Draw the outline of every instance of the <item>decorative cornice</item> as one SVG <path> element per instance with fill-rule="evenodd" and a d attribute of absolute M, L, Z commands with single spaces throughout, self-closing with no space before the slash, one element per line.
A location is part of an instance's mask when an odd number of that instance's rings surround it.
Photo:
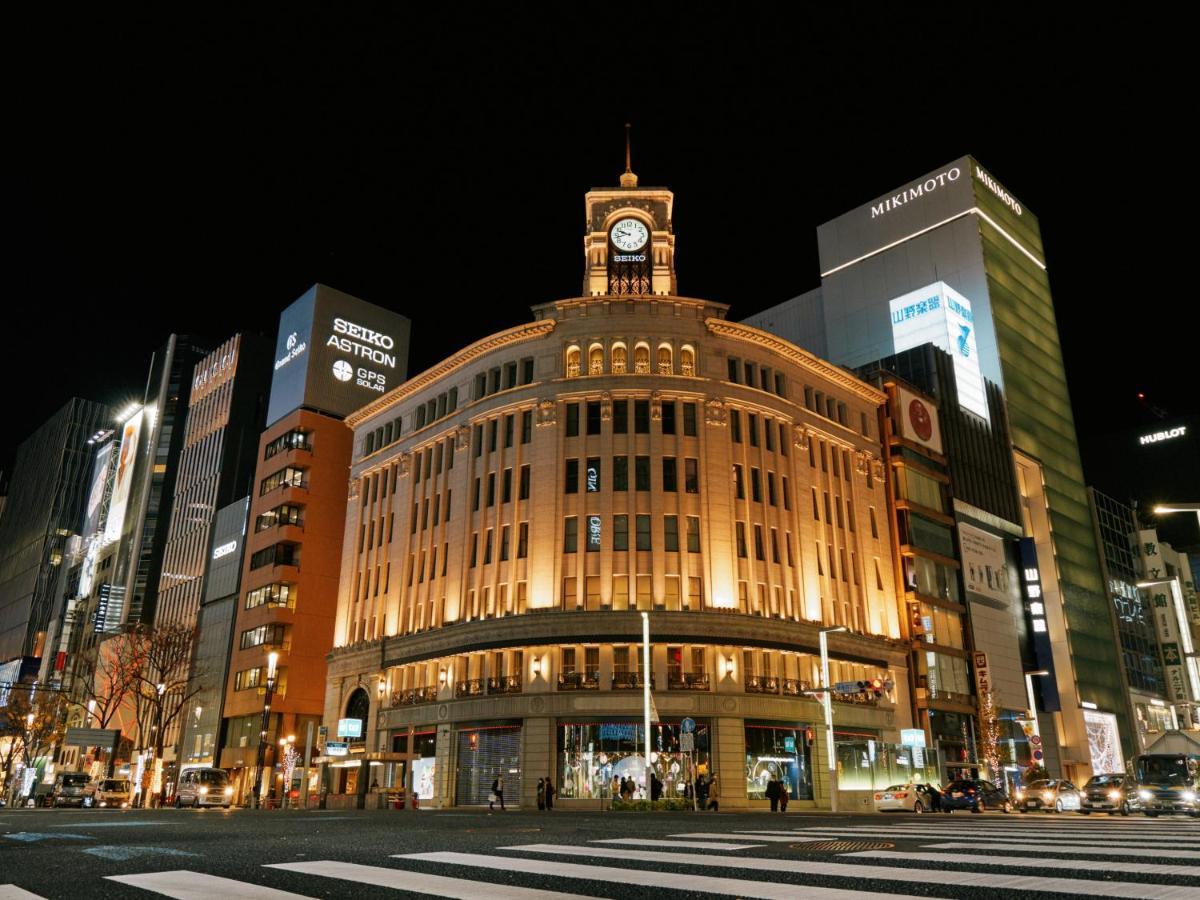
<path fill-rule="evenodd" d="M 502 347 L 520 343 L 542 337 L 553 331 L 557 323 L 554 318 L 545 318 L 485 337 L 407 381 L 383 396 L 350 414 L 344 421 L 349 427 L 354 428 L 363 421 L 406 399 L 452 371 L 473 361 L 483 355 Z"/>
<path fill-rule="evenodd" d="M 742 324 L 715 318 L 707 318 L 704 323 L 712 334 L 762 347 L 780 355 L 817 376 L 836 383 L 862 399 L 881 406 L 887 398 L 885 393 L 856 378 L 848 372 L 781 338 L 768 332 Z"/>

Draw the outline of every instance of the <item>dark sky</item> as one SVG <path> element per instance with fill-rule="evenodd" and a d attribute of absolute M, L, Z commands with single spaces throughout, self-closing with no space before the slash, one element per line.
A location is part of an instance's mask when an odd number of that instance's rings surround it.
<path fill-rule="evenodd" d="M 172 330 L 224 338 L 241 329 L 273 333 L 279 310 L 318 280 L 413 318 L 415 372 L 483 334 L 528 319 L 528 306 L 580 292 L 584 191 L 615 183 L 622 166 L 623 122 L 634 123 L 634 167 L 642 182 L 674 189 L 680 293 L 728 302 L 738 318 L 817 285 L 816 225 L 965 153 L 973 153 L 1040 219 L 1085 462 L 1113 451 L 1110 430 L 1160 421 L 1135 400 L 1140 389 L 1171 418 L 1198 410 L 1194 365 L 1200 319 L 1185 268 L 1194 258 L 1189 194 L 1190 52 L 1165 24 L 1054 12 L 956 5 L 936 14 L 850 3 L 832 17 L 781 18 L 771 6 L 587 5 L 568 17 L 549 15 L 545 5 L 504 5 L 484 20 L 455 5 L 440 16 L 395 3 L 348 18 L 318 17 L 291 7 L 219 18 L 211 6 L 189 19 L 67 16 L 7 23 L 4 195 L 7 241 L 4 377 L 8 416 L 0 448 L 0 465 L 8 468 L 15 445 L 72 393 L 117 403 L 141 392 L 150 353 Z"/>

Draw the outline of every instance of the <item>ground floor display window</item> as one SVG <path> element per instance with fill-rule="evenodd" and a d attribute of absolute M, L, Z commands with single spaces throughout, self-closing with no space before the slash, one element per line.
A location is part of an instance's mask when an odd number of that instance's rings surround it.
<path fill-rule="evenodd" d="M 633 799 L 651 799 L 646 781 L 644 725 L 640 722 L 596 722 L 563 724 L 559 726 L 559 752 L 558 797 L 574 799 L 611 799 L 623 779 L 632 778 L 636 786 Z M 690 797 L 689 788 L 698 773 L 711 774 L 709 724 L 697 719 L 694 732 L 694 752 L 681 751 L 681 725 L 679 721 L 651 723 L 651 763 L 653 774 L 661 784 L 661 799 Z"/>
<path fill-rule="evenodd" d="M 745 726 L 745 782 L 748 799 L 766 799 L 767 785 L 774 779 L 786 784 L 791 799 L 811 800 L 813 796 L 811 765 L 811 750 L 807 739 L 808 727 L 804 725 L 753 724 L 748 722 Z"/>
<path fill-rule="evenodd" d="M 413 753 L 419 755 L 413 762 L 413 780 L 414 792 L 419 800 L 432 800 L 434 793 L 434 782 L 436 767 L 436 732 L 430 729 L 414 732 Z M 404 732 L 392 735 L 392 751 L 396 753 L 408 753 L 408 734 Z M 395 784 L 386 787 L 402 787 L 406 778 L 405 763 L 400 763 L 396 768 Z"/>
<path fill-rule="evenodd" d="M 456 802 L 460 805 L 476 805 L 488 803 L 492 785 L 498 777 L 502 777 L 505 804 L 516 804 L 521 794 L 521 776 L 520 755 L 521 727 L 517 725 L 463 729 L 458 732 L 458 748 L 456 782 Z"/>

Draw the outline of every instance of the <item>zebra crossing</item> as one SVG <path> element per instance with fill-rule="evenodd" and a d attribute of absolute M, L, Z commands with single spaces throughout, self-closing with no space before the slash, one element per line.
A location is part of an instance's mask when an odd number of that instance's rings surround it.
<path fill-rule="evenodd" d="M 108 875 L 104 881 L 131 889 L 126 896 L 247 900 L 284 900 L 328 896 L 335 886 L 356 896 L 403 892 L 436 897 L 499 900 L 541 900 L 628 895 L 629 889 L 674 890 L 704 895 L 781 900 L 802 897 L 818 900 L 884 900 L 920 896 L 954 897 L 963 892 L 1037 900 L 1043 894 L 1150 900 L 1200 900 L 1200 823 L 1172 819 L 1153 823 L 1140 820 L 1020 819 L 1009 816 L 963 820 L 879 818 L 878 823 L 808 824 L 797 818 L 784 820 L 795 827 L 764 829 L 730 827 L 709 831 L 667 831 L 655 837 L 605 837 L 580 843 L 512 842 L 512 837 L 483 852 L 444 850 L 392 854 L 369 863 L 324 859 L 265 863 L 255 877 L 242 880 L 204 872 L 200 859 L 186 862 L 187 868 Z M 0 900 L 39 900 L 38 896 L 15 884 L 0 884 Z M 819 854 L 805 845 L 817 841 L 864 842 L 858 846 Z"/>

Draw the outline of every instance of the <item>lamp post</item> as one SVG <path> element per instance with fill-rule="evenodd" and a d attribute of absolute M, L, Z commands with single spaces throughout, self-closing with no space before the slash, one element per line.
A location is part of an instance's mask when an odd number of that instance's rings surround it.
<path fill-rule="evenodd" d="M 1153 512 L 1158 515 L 1182 512 L 1193 512 L 1200 521 L 1200 503 L 1166 503 L 1153 506 Z"/>
<path fill-rule="evenodd" d="M 33 726 L 35 719 L 34 713 L 30 712 L 26 717 L 26 734 L 24 744 L 24 753 L 26 761 L 25 769 L 35 768 L 33 765 Z M 21 779 L 25 778 L 24 772 Z M 36 783 L 34 787 L 36 793 Z"/>
<path fill-rule="evenodd" d="M 831 812 L 837 812 L 837 780 L 836 757 L 832 717 L 832 702 L 829 670 L 828 637 L 830 633 L 844 632 L 848 630 L 845 625 L 820 629 L 819 636 L 823 694 L 823 698 L 831 804 Z"/>
<path fill-rule="evenodd" d="M 276 667 L 278 656 L 278 652 L 271 652 L 268 656 L 268 667 L 261 724 L 260 739 L 257 756 L 255 779 L 253 787 L 252 804 L 254 808 L 260 807 L 260 799 L 263 769 L 265 762 L 267 739 L 269 728 L 270 706 L 275 685 Z"/>
<path fill-rule="evenodd" d="M 1033 677 L 1050 676 L 1050 672 L 1047 668 L 1023 672 L 1026 685 L 1028 707 L 1032 729 L 1031 734 L 1037 736 L 1039 747 L 1041 738 L 1033 685 Z"/>
<path fill-rule="evenodd" d="M 651 736 L 651 692 L 650 679 L 651 675 L 650 660 L 649 625 L 648 612 L 643 611 L 641 615 L 643 628 L 643 712 L 645 740 L 645 789 L 647 798 L 652 797 Z"/>
<path fill-rule="evenodd" d="M 150 745 L 148 749 L 149 755 L 149 784 L 143 792 L 142 797 L 142 806 L 149 808 L 154 779 L 154 770 L 159 757 L 158 747 L 161 740 L 161 726 L 163 703 L 166 688 L 166 684 L 159 682 L 156 687 L 157 700 L 155 711 L 155 721 L 152 727 Z"/>

